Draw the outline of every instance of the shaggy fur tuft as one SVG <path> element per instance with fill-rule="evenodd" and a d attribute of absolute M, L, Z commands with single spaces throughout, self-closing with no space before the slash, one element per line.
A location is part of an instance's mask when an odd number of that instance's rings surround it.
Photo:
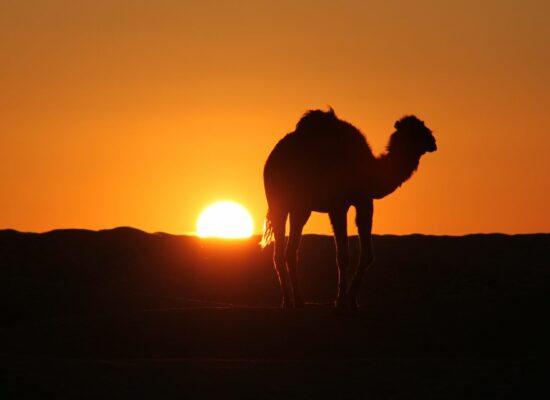
<path fill-rule="evenodd" d="M 266 248 L 270 243 L 274 241 L 274 234 L 272 222 L 270 217 L 269 210 L 268 211 L 265 218 L 263 226 L 263 233 L 261 241 L 259 243 L 262 249 Z"/>
<path fill-rule="evenodd" d="M 329 107 L 329 111 L 315 110 L 310 110 L 305 113 L 296 125 L 296 132 L 311 132 L 316 133 L 326 131 L 328 126 L 329 127 L 339 121 L 335 114 L 334 110 Z"/>

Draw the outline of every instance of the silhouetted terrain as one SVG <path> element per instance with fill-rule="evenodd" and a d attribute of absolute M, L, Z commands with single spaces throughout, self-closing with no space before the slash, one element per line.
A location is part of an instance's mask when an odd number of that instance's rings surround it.
<path fill-rule="evenodd" d="M 327 236 L 304 236 L 299 271 L 306 302 L 311 302 L 303 309 L 279 311 L 280 293 L 271 261 L 271 248 L 261 251 L 258 237 L 242 241 L 204 240 L 193 237 L 146 233 L 128 227 L 102 231 L 60 230 L 41 234 L 0 231 L 0 264 L 3 325 L 1 329 L 4 387 L 12 394 L 24 392 L 39 395 L 68 394 L 95 397 L 106 393 L 129 397 L 136 394 L 221 396 L 239 393 L 243 398 L 305 398 L 309 397 L 358 398 L 368 394 L 377 398 L 399 398 L 415 392 L 448 398 L 500 396 L 534 390 L 533 381 L 542 376 L 549 355 L 547 317 L 550 306 L 550 235 L 470 235 L 462 237 L 404 236 L 374 236 L 376 263 L 369 271 L 362 289 L 360 313 L 337 316 L 329 305 L 336 293 L 336 271 L 333 239 Z M 357 238 L 351 238 L 351 255 L 354 263 L 357 256 Z"/>

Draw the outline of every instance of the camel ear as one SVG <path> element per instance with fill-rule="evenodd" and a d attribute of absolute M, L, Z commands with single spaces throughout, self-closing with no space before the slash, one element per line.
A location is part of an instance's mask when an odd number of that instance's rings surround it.
<path fill-rule="evenodd" d="M 399 130 L 402 124 L 402 120 L 397 120 L 394 125 L 395 129 Z"/>

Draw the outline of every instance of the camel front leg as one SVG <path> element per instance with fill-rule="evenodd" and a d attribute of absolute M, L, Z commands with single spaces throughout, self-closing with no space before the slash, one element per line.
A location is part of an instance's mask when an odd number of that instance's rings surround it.
<path fill-rule="evenodd" d="M 351 308 L 356 310 L 358 306 L 357 298 L 358 294 L 364 274 L 367 269 L 372 263 L 374 259 L 371 234 L 372 228 L 373 204 L 373 200 L 369 200 L 356 206 L 356 222 L 360 239 L 361 252 L 357 269 L 348 289 L 347 295 L 351 304 Z"/>

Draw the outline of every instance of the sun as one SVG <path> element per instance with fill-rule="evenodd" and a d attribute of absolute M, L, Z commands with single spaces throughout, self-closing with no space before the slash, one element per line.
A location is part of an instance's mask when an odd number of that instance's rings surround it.
<path fill-rule="evenodd" d="M 252 236 L 254 227 L 252 218 L 247 210 L 239 204 L 231 201 L 221 201 L 213 204 L 204 209 L 200 215 L 197 222 L 197 233 L 199 237 L 238 238 L 247 238 Z"/>

